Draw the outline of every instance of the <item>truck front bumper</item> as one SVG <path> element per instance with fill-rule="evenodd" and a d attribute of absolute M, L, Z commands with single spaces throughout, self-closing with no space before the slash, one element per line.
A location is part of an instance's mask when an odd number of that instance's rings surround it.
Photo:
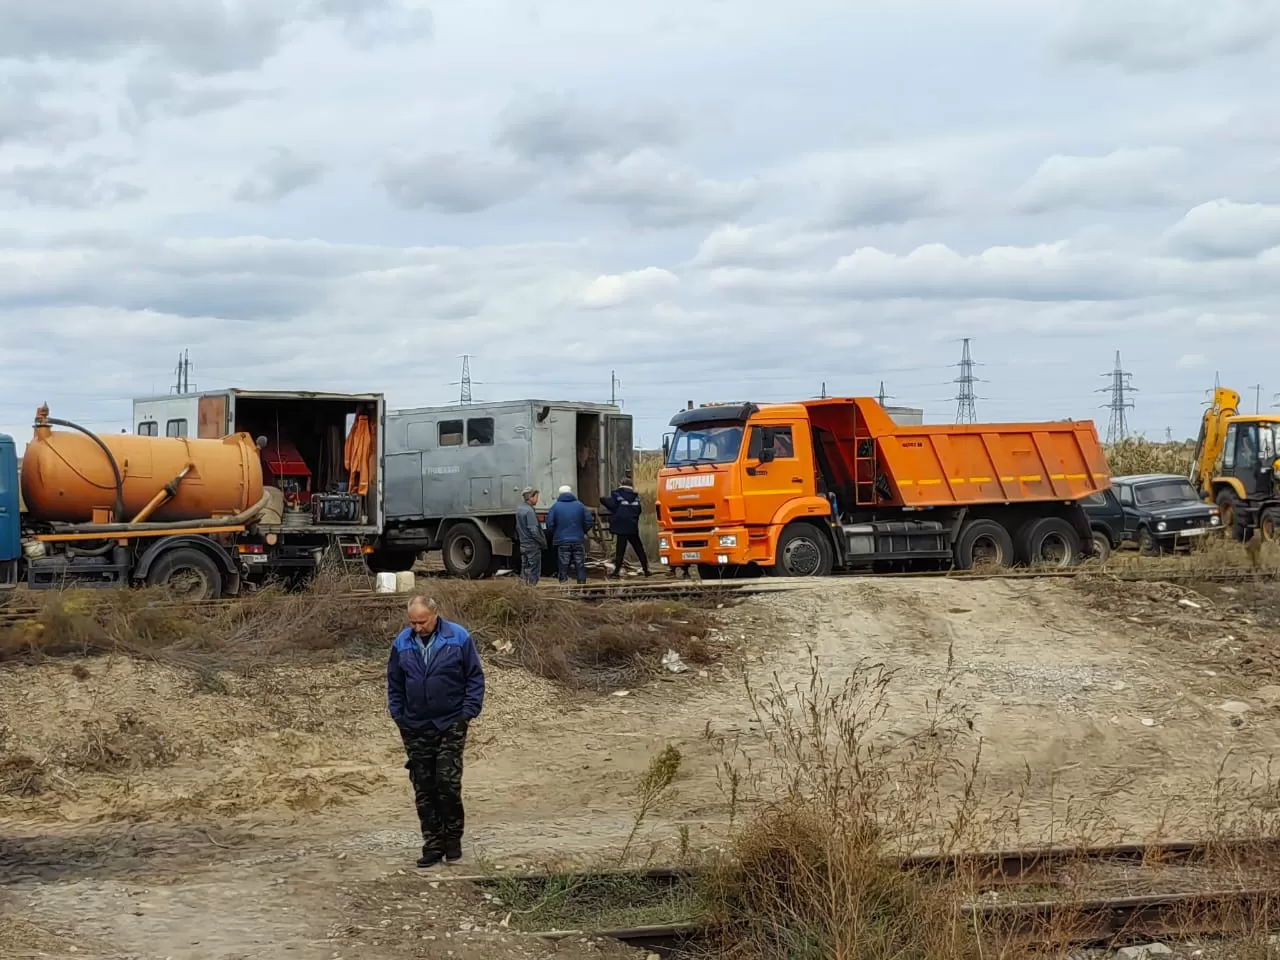
<path fill-rule="evenodd" d="M 719 528 L 711 532 L 681 532 L 677 530 L 659 530 L 659 563 L 664 566 L 675 567 L 700 565 L 719 566 L 737 566 L 752 562 L 746 528 Z"/>

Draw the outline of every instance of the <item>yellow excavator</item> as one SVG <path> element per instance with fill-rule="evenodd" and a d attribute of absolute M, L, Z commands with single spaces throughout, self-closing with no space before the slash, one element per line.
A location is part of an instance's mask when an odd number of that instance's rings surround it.
<path fill-rule="evenodd" d="M 1219 507 L 1222 524 L 1237 540 L 1247 539 L 1252 529 L 1257 528 L 1265 540 L 1280 539 L 1280 415 L 1243 415 L 1239 413 L 1240 394 L 1227 388 L 1217 387 L 1211 407 L 1204 414 L 1189 478 L 1203 498 Z"/>

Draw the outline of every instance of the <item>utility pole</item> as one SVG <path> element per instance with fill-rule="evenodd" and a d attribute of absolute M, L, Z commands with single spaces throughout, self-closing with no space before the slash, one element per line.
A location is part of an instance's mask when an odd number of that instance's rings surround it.
<path fill-rule="evenodd" d="M 611 370 L 611 396 L 610 403 L 613 405 L 620 405 L 621 402 L 618 397 L 618 390 L 622 385 L 621 381 L 616 376 L 616 371 Z"/>
<path fill-rule="evenodd" d="M 956 424 L 972 424 L 977 422 L 975 400 L 980 399 L 975 396 L 974 387 L 976 383 L 981 382 L 974 374 L 975 364 L 971 356 L 970 338 L 963 338 L 962 360 L 957 365 L 961 373 L 953 382 L 958 383 L 958 391 L 955 398 L 957 405 Z"/>
<path fill-rule="evenodd" d="M 1261 384 L 1256 384 L 1252 387 L 1255 391 L 1255 414 L 1260 414 L 1260 410 L 1262 386 Z"/>
<path fill-rule="evenodd" d="M 1101 375 L 1111 379 L 1110 385 L 1097 391 L 1110 394 L 1110 403 L 1100 405 L 1111 410 L 1106 439 L 1107 444 L 1119 443 L 1128 437 L 1127 411 L 1134 408 L 1134 403 L 1127 397 L 1137 389 L 1131 385 L 1131 373 L 1123 370 L 1120 351 L 1115 353 L 1115 367 L 1111 372 Z"/>
<path fill-rule="evenodd" d="M 453 383 L 460 385 L 460 404 L 468 404 L 472 403 L 472 381 L 470 367 L 471 354 L 461 354 L 462 366 L 461 380 Z"/>

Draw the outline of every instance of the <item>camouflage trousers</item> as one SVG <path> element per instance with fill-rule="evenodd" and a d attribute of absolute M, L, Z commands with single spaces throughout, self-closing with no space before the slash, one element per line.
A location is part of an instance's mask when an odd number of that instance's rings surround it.
<path fill-rule="evenodd" d="M 460 848 L 465 823 L 462 797 L 463 757 L 468 727 L 467 721 L 461 720 L 442 731 L 431 727 L 422 731 L 400 729 L 408 760 L 405 765 L 409 773 L 422 834 L 424 853 L 430 851 L 449 856 Z"/>

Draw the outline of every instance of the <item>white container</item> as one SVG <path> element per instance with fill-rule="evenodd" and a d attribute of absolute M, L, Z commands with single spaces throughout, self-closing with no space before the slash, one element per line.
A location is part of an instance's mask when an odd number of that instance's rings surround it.
<path fill-rule="evenodd" d="M 379 594 L 390 594 L 396 592 L 397 584 L 397 578 L 395 573 L 385 572 L 380 572 L 376 575 L 375 586 L 375 592 Z"/>
<path fill-rule="evenodd" d="M 416 587 L 416 579 L 415 574 L 411 571 L 403 571 L 395 573 L 396 587 L 396 592 L 401 593 L 408 593 L 413 591 Z"/>

